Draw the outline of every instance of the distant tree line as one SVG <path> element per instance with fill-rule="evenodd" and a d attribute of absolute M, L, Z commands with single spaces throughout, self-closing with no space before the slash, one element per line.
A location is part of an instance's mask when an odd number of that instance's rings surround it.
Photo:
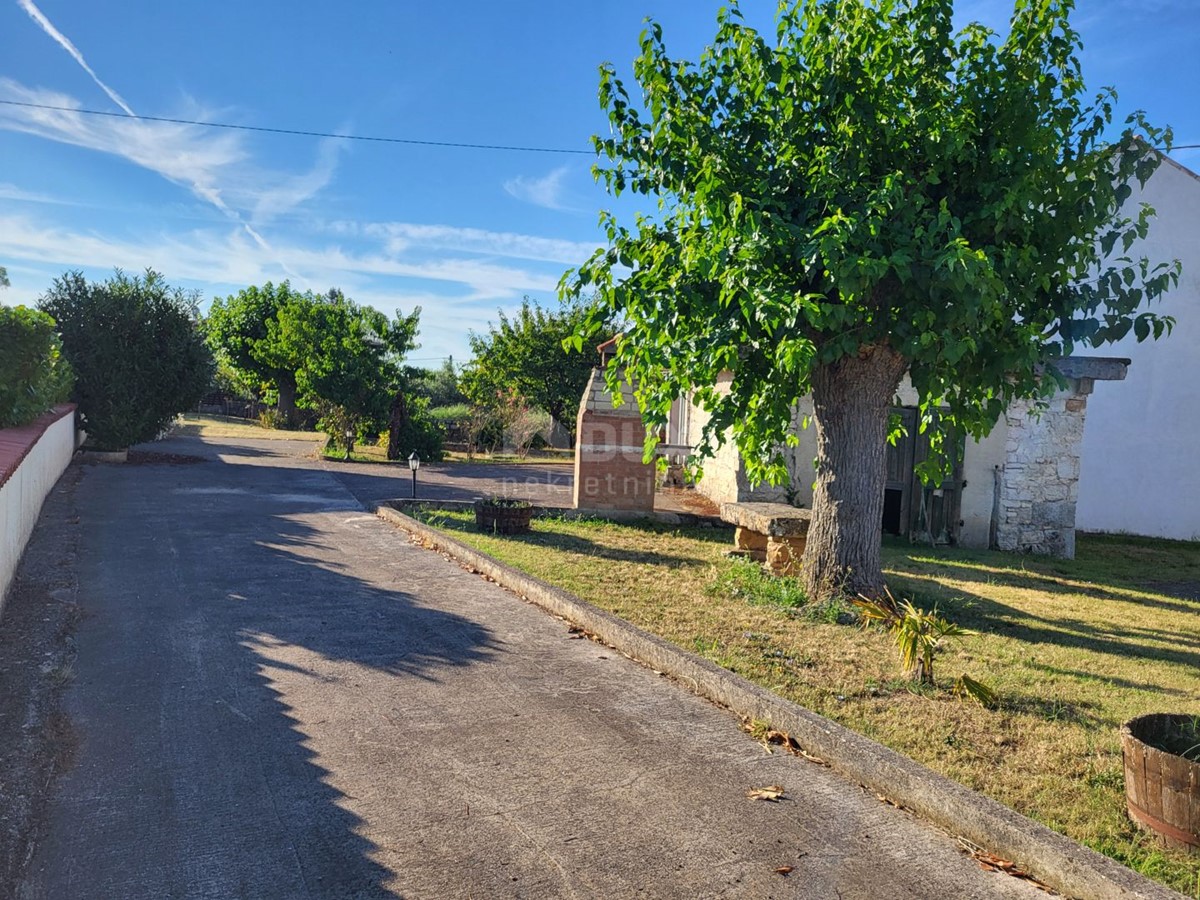
<path fill-rule="evenodd" d="M 153 269 L 132 277 L 119 270 L 106 281 L 90 282 L 79 271 L 67 271 L 38 299 L 37 310 L 0 308 L 0 338 L 9 349 L 0 366 L 0 427 L 28 420 L 68 397 L 76 401 L 92 445 L 112 450 L 155 438 L 183 411 L 196 408 L 202 397 L 220 396 L 264 409 L 263 424 L 280 427 L 315 426 L 327 434 L 329 448 L 348 454 L 362 442 L 384 445 L 389 460 L 417 453 L 424 459 L 439 459 L 446 441 L 474 453 L 506 448 L 524 455 L 554 434 L 572 440 L 578 403 L 595 361 L 590 354 L 565 349 L 568 340 L 593 313 L 583 300 L 547 310 L 528 297 L 511 316 L 502 310 L 486 332 L 469 335 L 472 358 L 460 368 L 452 358 L 430 370 L 409 365 L 405 358 L 416 348 L 421 309 L 392 317 L 352 300 L 336 287 L 319 294 L 269 282 L 214 300 L 206 317 L 199 313 L 199 294 L 171 286 Z M 0 267 L 0 287 L 8 281 Z"/>
<path fill-rule="evenodd" d="M 226 393 L 268 402 L 275 407 L 268 422 L 294 428 L 308 412 L 329 436 L 330 445 L 349 454 L 357 442 L 377 440 L 386 445 L 388 459 L 400 459 L 415 450 L 423 458 L 438 458 L 444 442 L 464 448 L 470 454 L 507 449 L 523 456 L 557 430 L 569 440 L 573 438 L 577 406 L 595 361 L 590 355 L 563 348 L 590 312 L 583 301 L 548 310 L 527 297 L 511 317 L 503 311 L 485 333 L 469 335 L 472 357 L 461 369 L 451 357 L 434 369 L 407 366 L 405 356 L 416 347 L 420 310 L 388 320 L 381 312 L 353 303 L 336 289 L 322 295 L 296 291 L 287 282 L 249 287 L 230 297 L 215 300 L 203 327 L 216 357 L 218 383 Z"/>

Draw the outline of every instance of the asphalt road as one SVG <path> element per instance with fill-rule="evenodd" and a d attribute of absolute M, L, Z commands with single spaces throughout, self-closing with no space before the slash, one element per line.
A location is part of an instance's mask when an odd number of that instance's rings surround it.
<path fill-rule="evenodd" d="M 209 461 L 192 465 L 99 466 L 86 470 L 74 496 L 80 521 L 75 677 L 63 700 L 78 739 L 73 766 L 52 785 L 45 829 L 18 896 L 59 900 L 161 898 L 725 897 L 892 898 L 1044 896 L 1024 882 L 983 870 L 947 836 L 804 759 L 767 754 L 725 713 L 603 646 L 572 637 L 564 623 L 406 539 L 362 508 L 373 482 L 354 482 L 279 442 L 208 443 L 178 438 L 161 449 L 205 455 Z M 776 783 L 787 790 L 781 803 L 748 799 L 747 791 Z"/>

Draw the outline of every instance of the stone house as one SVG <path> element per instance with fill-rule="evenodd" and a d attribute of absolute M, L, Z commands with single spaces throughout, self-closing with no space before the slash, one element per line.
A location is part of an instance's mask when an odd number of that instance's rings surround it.
<path fill-rule="evenodd" d="M 1137 343 L 1134 334 L 1111 346 L 1114 357 L 1074 357 L 1058 364 L 1068 384 L 1036 415 L 1030 403 L 1013 405 L 984 439 L 966 442 L 958 468 L 942 485 L 924 486 L 913 472 L 927 451 L 916 432 L 916 395 L 907 381 L 901 385 L 896 412 L 906 424 L 909 437 L 889 449 L 883 528 L 887 532 L 930 542 L 1073 557 L 1076 528 L 1200 540 L 1200 502 L 1200 474 L 1196 449 L 1200 444 L 1200 273 L 1200 176 L 1166 157 L 1143 189 L 1128 200 L 1131 207 L 1147 201 L 1158 213 L 1147 240 L 1130 251 L 1156 261 L 1182 260 L 1183 272 L 1179 285 L 1165 296 L 1155 311 L 1176 318 L 1174 333 L 1161 341 Z M 650 509 L 644 495 L 647 470 L 639 467 L 643 430 L 630 391 L 623 406 L 613 408 L 597 369 L 581 406 L 598 423 L 588 431 L 591 459 L 603 460 L 605 441 L 627 450 L 618 463 L 597 462 L 598 469 L 584 471 L 593 491 L 581 497 L 577 471 L 577 504 L 595 508 Z M 735 445 L 726 441 L 704 465 L 695 489 L 719 505 L 731 502 L 787 502 L 799 506 L 811 506 L 815 433 L 799 425 L 811 410 L 811 401 L 800 401 L 794 416 L 799 445 L 786 451 L 791 484 L 750 486 Z M 683 397 L 672 407 L 661 453 L 677 463 L 699 442 L 708 415 Z M 626 490 L 609 493 L 604 477 L 610 470 Z M 1121 385 L 1104 385 L 1090 411 L 1088 402 L 1097 382 L 1122 381 Z"/>
<path fill-rule="evenodd" d="M 923 485 L 914 471 L 929 449 L 917 432 L 916 394 L 906 380 L 899 389 L 899 405 L 892 410 L 906 425 L 907 436 L 888 448 L 883 531 L 928 542 L 1073 557 L 1083 434 L 1088 399 L 1097 380 L 1124 380 L 1129 360 L 1074 356 L 1057 364 L 1068 385 L 1049 400 L 1048 408 L 1035 413 L 1031 403 L 1014 404 L 984 439 L 967 441 L 955 472 L 940 485 Z M 804 429 L 800 421 L 813 410 L 807 398 L 797 405 L 793 422 L 800 444 L 785 451 L 792 482 L 786 486 L 750 485 L 735 445 L 726 441 L 713 458 L 705 460 L 695 489 L 718 504 L 733 502 L 786 502 L 805 507 L 811 505 L 816 438 L 813 428 Z M 688 403 L 679 403 L 673 410 L 665 438 L 668 448 L 696 447 L 708 417 L 704 411 Z"/>

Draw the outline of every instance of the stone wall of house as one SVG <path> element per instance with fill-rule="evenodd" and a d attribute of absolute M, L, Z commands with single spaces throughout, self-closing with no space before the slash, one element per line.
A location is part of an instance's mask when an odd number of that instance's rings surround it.
<path fill-rule="evenodd" d="M 992 545 L 997 549 L 1073 558 L 1075 553 L 1075 521 L 1087 395 L 1091 389 L 1091 379 L 1070 379 L 1070 388 L 1057 394 L 1046 409 L 1035 410 L 1031 403 L 1013 403 L 1003 421 L 1006 427 L 1004 460 L 997 477 Z"/>
<path fill-rule="evenodd" d="M 958 540 L 961 545 L 1073 558 L 1075 551 L 1075 521 L 1087 398 L 1096 380 L 1124 380 L 1128 359 L 1077 357 L 1055 362 L 1068 387 L 1051 398 L 1046 409 L 1036 410 L 1031 403 L 1015 403 L 987 436 L 967 443 L 963 460 Z M 816 449 L 815 428 L 802 429 L 801 420 L 812 412 L 811 397 L 798 402 L 794 415 L 794 431 L 799 445 L 784 450 L 792 480 L 790 486 L 750 486 L 736 448 L 729 441 L 705 462 L 696 490 L 718 503 L 758 501 L 789 502 L 802 507 L 811 507 Z M 688 421 L 687 442 L 697 446 L 709 415 L 692 405 Z M 897 394 L 898 405 L 916 405 L 917 395 L 906 377 Z"/>
<path fill-rule="evenodd" d="M 732 439 L 732 435 L 727 435 L 727 440 L 716 452 L 713 457 L 704 460 L 701 477 L 695 486 L 697 491 L 717 504 L 728 502 L 787 502 L 788 487 L 763 484 L 752 486 L 747 476 L 739 453 Z M 689 411 L 687 441 L 692 447 L 698 446 L 702 439 L 703 430 L 711 417 L 706 411 L 693 405 Z M 721 376 L 718 382 L 718 390 L 728 390 L 729 376 L 727 372 Z M 789 469 L 795 469 L 797 464 L 789 447 Z M 808 469 L 811 473 L 811 454 L 808 459 Z M 807 493 L 811 500 L 811 486 Z M 795 420 L 799 423 L 799 412 Z"/>

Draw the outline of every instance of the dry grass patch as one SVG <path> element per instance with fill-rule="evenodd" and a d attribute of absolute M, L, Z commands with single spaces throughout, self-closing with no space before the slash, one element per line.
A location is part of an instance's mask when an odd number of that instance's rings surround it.
<path fill-rule="evenodd" d="M 895 647 L 886 634 L 849 625 L 846 607 L 808 608 L 795 583 L 769 585 L 722 552 L 731 544 L 729 531 L 539 519 L 528 536 L 506 538 L 476 533 L 468 516 L 430 511 L 425 518 L 492 556 L 552 583 L 970 786 L 1190 896 L 1200 897 L 1200 859 L 1157 850 L 1126 819 L 1118 728 L 1127 719 L 1152 710 L 1200 714 L 1200 544 L 1119 537 L 1081 536 L 1074 561 L 1045 560 L 988 552 L 887 545 L 884 560 L 893 591 L 981 635 L 951 639 L 937 655 L 937 688 L 922 688 L 902 676 Z M 994 688 L 1000 700 L 992 709 L 954 699 L 949 684 L 964 672 Z"/>
<path fill-rule="evenodd" d="M 298 431 L 268 428 L 252 420 L 217 415 L 188 413 L 181 416 L 172 430 L 172 434 L 213 438 L 244 438 L 262 440 L 301 440 L 324 441 L 326 436 L 312 431 Z"/>

